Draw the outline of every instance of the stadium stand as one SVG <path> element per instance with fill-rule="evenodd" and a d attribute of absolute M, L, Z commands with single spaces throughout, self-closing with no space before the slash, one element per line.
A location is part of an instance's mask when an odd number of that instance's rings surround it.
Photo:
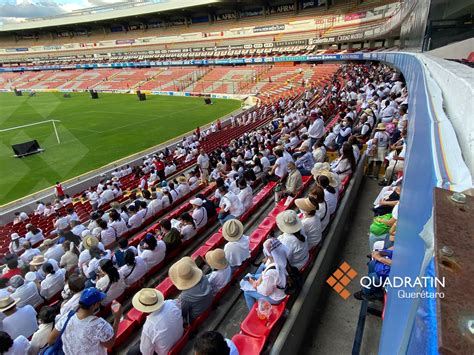
<path fill-rule="evenodd" d="M 2 352 L 23 347 L 18 353 L 37 353 L 48 346 L 61 346 L 64 353 L 163 354 L 189 353 L 201 346 L 212 347 L 215 353 L 266 354 L 292 349 L 310 329 L 299 329 L 304 335 L 290 335 L 297 325 L 307 304 L 319 302 L 320 290 L 312 300 L 306 299 L 314 285 L 328 284 L 345 301 L 352 295 L 346 287 L 360 272 L 372 280 L 352 296 L 362 302 L 352 353 L 359 354 L 368 306 L 378 304 L 384 322 L 398 310 L 391 308 L 390 290 L 373 281 L 386 281 L 396 270 L 395 253 L 407 246 L 397 229 L 407 233 L 408 212 L 415 210 L 400 198 L 405 190 L 415 195 L 408 166 L 410 153 L 416 155 L 415 129 L 421 132 L 413 116 L 421 103 L 431 110 L 427 92 L 412 92 L 416 83 L 426 82 L 424 74 L 405 76 L 400 68 L 420 60 L 414 54 L 396 58 L 399 47 L 391 29 L 378 47 L 375 35 L 364 36 L 388 25 L 409 9 L 397 1 L 345 1 L 334 5 L 305 1 L 259 5 L 244 2 L 233 13 L 205 1 L 195 6 L 210 6 L 209 13 L 194 9 L 177 16 L 174 7 L 159 20 L 152 14 L 120 21 L 113 14 L 167 5 L 150 1 L 99 7 L 34 21 L 79 21 L 77 30 L 63 27 L 13 31 L 0 37 L 0 76 L 0 91 L 65 92 L 95 91 L 128 94 L 138 93 L 187 96 L 255 98 L 255 103 L 221 123 L 220 119 L 183 136 L 182 140 L 143 156 L 138 164 L 118 166 L 82 191 L 69 195 L 68 185 L 56 184 L 53 199 L 42 199 L 31 214 L 18 210 L 12 219 L 0 227 L 1 293 L 0 301 Z M 334 249 L 342 234 L 363 177 L 380 185 L 379 194 L 370 209 L 375 214 L 365 240 L 369 247 L 367 273 L 344 263 L 333 273 L 314 279 L 318 267 L 330 268 L 330 249 Z M 450 182 L 449 169 L 429 166 L 435 173 L 422 180 L 441 178 Z M 315 41 L 314 30 L 298 26 L 305 21 L 320 25 Z M 424 170 L 429 159 L 441 161 L 430 152 L 419 163 Z M 12 54 L 5 49 L 21 47 L 31 52 Z M 78 28 L 98 16 L 98 25 Z M 443 150 L 433 145 L 434 154 Z"/>

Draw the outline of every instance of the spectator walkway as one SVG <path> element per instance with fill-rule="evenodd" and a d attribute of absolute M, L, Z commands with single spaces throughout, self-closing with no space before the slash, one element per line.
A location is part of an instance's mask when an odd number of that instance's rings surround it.
<path fill-rule="evenodd" d="M 343 299 L 326 284 L 321 303 L 317 306 L 314 316 L 314 326 L 307 330 L 306 341 L 298 353 L 303 355 L 322 354 L 351 354 L 361 303 L 351 295 L 347 300 Z M 359 282 L 360 278 L 367 275 L 367 264 L 368 260 L 366 256 L 369 252 L 368 239 L 368 231 L 373 218 L 372 204 L 381 189 L 375 181 L 364 177 L 358 196 L 358 200 L 355 204 L 352 222 L 347 224 L 345 245 L 341 245 L 340 257 L 334 261 L 334 269 L 346 260 L 358 273 L 356 280 L 347 286 L 352 295 L 359 290 Z M 382 320 L 372 315 L 367 315 L 363 340 L 360 353 L 365 355 L 378 353 L 378 344 L 381 332 Z"/>

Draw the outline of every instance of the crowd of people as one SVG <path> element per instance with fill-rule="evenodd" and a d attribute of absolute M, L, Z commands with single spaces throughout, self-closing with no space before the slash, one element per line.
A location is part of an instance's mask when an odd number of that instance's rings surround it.
<path fill-rule="evenodd" d="M 180 293 L 176 299 L 167 301 L 157 289 L 143 288 L 133 296 L 133 308 L 148 314 L 138 343 L 130 350 L 130 354 L 166 354 L 182 335 L 185 324 L 190 324 L 208 309 L 217 293 L 228 285 L 234 272 L 250 257 L 249 239 L 239 218 L 252 207 L 254 189 L 261 183 L 276 181 L 275 200 L 294 198 L 297 210 L 289 209 L 279 214 L 276 219 L 278 230 L 263 243 L 263 260 L 255 272 L 246 275 L 239 283 L 249 310 L 260 299 L 275 305 L 285 299 L 289 285 L 300 271 L 308 265 L 311 251 L 319 246 L 338 205 L 342 182 L 353 174 L 363 153 L 368 157 L 368 175 L 377 179 L 383 163 L 387 166 L 379 184 L 386 185 L 374 204 L 375 219 L 370 231 L 370 250 L 369 275 L 382 278 L 389 274 L 401 185 L 396 174 L 402 170 L 406 147 L 407 111 L 407 92 L 401 75 L 385 65 L 347 65 L 342 67 L 331 84 L 320 90 L 308 89 L 300 100 L 285 99 L 233 120 L 232 125 L 247 125 L 263 115 L 272 114 L 271 122 L 238 138 L 209 153 L 199 147 L 199 139 L 206 139 L 207 132 L 196 131 L 190 139 L 186 138 L 174 152 L 165 151 L 155 156 L 146 157 L 143 166 L 125 171 L 117 170 L 110 180 L 105 179 L 85 195 L 94 207 L 89 223 L 81 223 L 72 207 L 55 221 L 54 239 L 46 238 L 36 226 L 29 226 L 27 236 L 12 234 L 10 248 L 0 281 L 1 352 L 8 354 L 35 353 L 49 346 L 61 346 L 65 354 L 89 353 L 104 354 L 113 344 L 123 309 L 117 301 L 124 297 L 127 288 L 143 280 L 147 273 L 188 240 L 198 237 L 198 231 L 206 227 L 210 218 L 217 215 L 226 243 L 223 248 L 209 251 L 201 261 L 184 256 L 169 268 L 169 277 Z M 158 232 L 146 234 L 138 247 L 128 246 L 128 232 L 139 230 L 155 215 L 181 197 L 188 196 L 200 183 L 208 185 L 211 181 L 217 186 L 212 198 L 199 194 L 190 199 L 192 210 L 172 220 L 162 219 Z M 231 341 L 213 332 L 204 334 L 195 341 L 195 353 L 210 354 L 209 347 L 222 347 L 224 353 L 239 354 Z M 195 168 L 173 180 L 167 180 L 165 158 L 176 155 L 197 157 Z M 140 175 L 140 185 L 125 204 L 111 203 L 110 210 L 100 209 L 103 204 L 112 201 L 121 190 L 120 177 L 129 173 Z M 379 289 L 363 289 L 356 298 L 377 298 Z M 301 195 L 303 176 L 313 176 L 314 182 L 308 191 Z M 113 324 L 94 314 L 102 310 L 111 308 Z M 44 213 L 48 206 L 39 202 L 37 213 Z M 328 162 L 329 154 L 334 154 L 338 157 Z M 59 201 L 67 197 L 62 190 Z"/>

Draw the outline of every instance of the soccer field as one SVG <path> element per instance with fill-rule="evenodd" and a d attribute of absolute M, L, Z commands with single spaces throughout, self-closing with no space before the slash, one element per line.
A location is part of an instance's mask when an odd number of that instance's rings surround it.
<path fill-rule="evenodd" d="M 70 98 L 65 98 L 59 93 L 38 93 L 32 97 L 25 96 L 17 97 L 10 93 L 0 93 L 0 129 L 8 128 L 53 119 L 61 121 L 57 126 L 61 144 L 57 143 L 56 137 L 51 123 L 34 126 L 0 133 L 0 205 L 53 185 L 57 181 L 63 181 L 105 165 L 119 159 L 151 147 L 213 121 L 239 108 L 241 103 L 237 100 L 213 99 L 213 105 L 205 105 L 202 98 L 190 97 L 156 96 L 148 95 L 146 101 L 140 102 L 135 95 L 123 94 L 100 94 L 99 100 L 92 100 L 88 93 L 73 93 Z M 36 139 L 45 151 L 22 159 L 14 158 L 10 145 Z"/>

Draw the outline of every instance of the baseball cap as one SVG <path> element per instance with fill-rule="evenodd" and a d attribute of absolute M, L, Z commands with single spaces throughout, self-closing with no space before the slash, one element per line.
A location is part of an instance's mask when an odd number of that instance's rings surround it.
<path fill-rule="evenodd" d="M 91 287 L 84 290 L 81 295 L 79 302 L 85 305 L 86 306 L 90 306 L 94 304 L 103 300 L 106 296 L 106 294 L 93 287 Z"/>

